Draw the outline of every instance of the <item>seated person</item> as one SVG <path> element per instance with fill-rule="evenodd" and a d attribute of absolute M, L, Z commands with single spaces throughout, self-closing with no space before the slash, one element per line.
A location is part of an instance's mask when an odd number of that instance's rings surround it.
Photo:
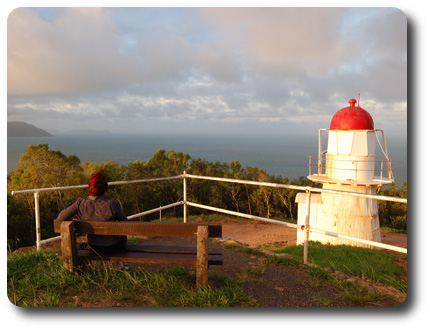
<path fill-rule="evenodd" d="M 72 218 L 76 218 L 81 221 L 127 221 L 127 218 L 118 202 L 113 200 L 109 200 L 103 196 L 108 187 L 108 181 L 104 174 L 97 172 L 91 176 L 88 184 L 89 190 L 89 196 L 85 198 L 80 198 L 73 204 L 60 212 L 57 219 L 62 220 L 72 220 Z M 88 245 L 97 252 L 107 252 L 120 251 L 125 249 L 127 238 L 126 236 L 108 235 L 100 235 L 88 234 L 87 239 Z"/>

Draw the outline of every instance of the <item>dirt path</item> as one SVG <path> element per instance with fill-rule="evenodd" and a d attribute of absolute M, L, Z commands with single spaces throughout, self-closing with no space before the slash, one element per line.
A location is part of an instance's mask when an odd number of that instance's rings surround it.
<path fill-rule="evenodd" d="M 288 244 L 296 244 L 297 234 L 297 230 L 283 225 L 279 225 L 260 221 L 246 221 L 237 219 L 225 218 L 213 220 L 213 222 L 219 222 L 223 224 L 223 236 L 250 246 L 258 246 L 280 242 Z M 408 235 L 384 232 L 380 234 L 382 243 L 407 248 L 407 236 Z M 195 221 L 203 221 L 200 217 Z"/>

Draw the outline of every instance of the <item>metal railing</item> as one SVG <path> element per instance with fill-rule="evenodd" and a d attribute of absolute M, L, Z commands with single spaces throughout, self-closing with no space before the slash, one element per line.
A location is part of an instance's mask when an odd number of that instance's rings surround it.
<path fill-rule="evenodd" d="M 183 205 L 183 214 L 184 222 L 187 222 L 188 216 L 187 206 L 199 208 L 244 218 L 278 224 L 288 227 L 302 230 L 305 232 L 304 249 L 304 263 L 308 264 L 308 252 L 309 232 L 313 232 L 329 236 L 366 244 L 375 247 L 394 251 L 407 254 L 407 249 L 391 245 L 362 239 L 316 228 L 310 226 L 310 209 L 311 193 L 328 193 L 381 200 L 392 202 L 407 203 L 407 199 L 394 197 L 368 194 L 363 193 L 334 190 L 304 186 L 266 182 L 243 180 L 224 178 L 193 175 L 184 172 L 183 175 L 135 180 L 123 181 L 109 182 L 109 186 L 140 183 L 182 179 L 183 181 L 183 200 L 175 203 L 159 207 L 151 210 L 128 216 L 129 220 L 147 215 L 177 206 Z M 298 190 L 306 192 L 306 204 L 305 225 L 299 225 L 243 213 L 191 202 L 187 200 L 187 179 L 192 179 L 214 181 L 278 188 Z M 10 192 L 12 195 L 34 193 L 36 230 L 36 245 L 39 250 L 41 245 L 60 238 L 59 236 L 41 241 L 39 200 L 40 196 L 40 192 L 49 192 L 58 190 L 77 189 L 87 188 L 87 185 L 79 185 L 75 186 L 59 187 L 34 189 L 15 191 Z"/>
<path fill-rule="evenodd" d="M 342 158 L 327 160 L 327 150 L 323 150 L 323 132 L 328 132 L 328 129 L 319 129 L 318 156 L 317 158 L 316 156 L 317 164 L 316 166 L 312 166 L 312 158 L 316 158 L 309 156 L 309 175 L 312 175 L 312 168 L 317 167 L 316 175 L 322 176 L 327 174 L 327 168 L 332 168 L 332 170 L 341 171 L 354 171 L 357 173 L 365 171 L 372 171 L 374 170 L 364 170 L 357 167 L 366 163 L 373 163 L 374 165 L 381 164 L 379 180 L 383 181 L 383 174 L 385 171 L 386 177 L 389 181 L 394 181 L 391 160 L 388 156 L 387 147 L 384 131 L 379 129 L 374 130 L 376 140 L 384 157 L 384 160 L 362 160 L 356 157 L 356 159 L 342 160 Z M 333 167 L 333 164 L 339 164 L 345 162 L 352 162 L 353 167 L 349 168 L 344 168 Z M 324 161 L 326 164 L 326 173 L 323 173 L 323 165 Z M 377 134 L 380 133 L 382 140 L 382 144 Z M 377 176 L 374 178 L 378 180 Z"/>
<path fill-rule="evenodd" d="M 39 251 L 40 245 L 48 242 L 53 240 L 52 238 L 47 240 L 41 240 L 40 212 L 39 205 L 40 192 L 49 192 L 62 190 L 79 189 L 88 188 L 88 185 L 77 185 L 73 186 L 56 187 L 46 188 L 41 188 L 24 190 L 14 191 L 11 192 L 11 195 L 34 193 L 35 213 L 36 242 L 36 246 Z M 183 174 L 178 176 L 166 177 L 158 178 L 154 178 L 134 180 L 122 181 L 109 182 L 108 184 L 109 186 L 118 185 L 131 184 L 153 182 L 168 180 L 181 179 L 183 178 Z M 160 210 L 160 208 L 154 209 L 156 210 L 147 211 L 149 214 Z M 133 219 L 137 216 L 132 216 Z"/>
<path fill-rule="evenodd" d="M 392 163 L 391 159 L 361 160 L 363 159 L 327 159 L 327 154 L 323 153 L 321 156 L 315 157 L 309 156 L 309 175 L 315 174 L 315 173 L 321 176 L 327 175 L 327 169 L 328 168 L 333 171 L 355 172 L 356 180 L 363 172 L 371 173 L 378 171 L 379 175 L 375 175 L 374 179 L 383 181 L 385 179 L 394 180 L 392 172 Z M 372 168 L 367 168 L 363 164 L 375 165 L 376 169 Z M 339 167 L 340 163 L 345 165 Z M 323 171 L 324 167 L 326 171 Z"/>

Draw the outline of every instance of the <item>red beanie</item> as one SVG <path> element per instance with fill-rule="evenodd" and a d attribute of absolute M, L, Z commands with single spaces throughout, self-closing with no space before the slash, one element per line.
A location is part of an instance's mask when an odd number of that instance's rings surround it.
<path fill-rule="evenodd" d="M 108 182 L 106 177 L 103 173 L 97 172 L 90 177 L 88 185 L 90 193 L 89 192 L 90 196 L 100 196 L 104 194 L 108 187 Z"/>

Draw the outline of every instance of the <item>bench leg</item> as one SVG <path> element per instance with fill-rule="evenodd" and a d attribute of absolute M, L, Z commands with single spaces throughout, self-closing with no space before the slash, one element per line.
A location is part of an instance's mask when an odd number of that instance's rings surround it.
<path fill-rule="evenodd" d="M 197 254 L 196 277 L 196 285 L 199 289 L 199 287 L 206 287 L 208 283 L 208 226 L 198 226 L 197 235 Z"/>
<path fill-rule="evenodd" d="M 78 266 L 77 257 L 77 252 L 75 230 L 73 221 L 63 221 L 61 225 L 61 243 L 63 264 L 64 268 L 72 272 L 76 271 Z"/>

